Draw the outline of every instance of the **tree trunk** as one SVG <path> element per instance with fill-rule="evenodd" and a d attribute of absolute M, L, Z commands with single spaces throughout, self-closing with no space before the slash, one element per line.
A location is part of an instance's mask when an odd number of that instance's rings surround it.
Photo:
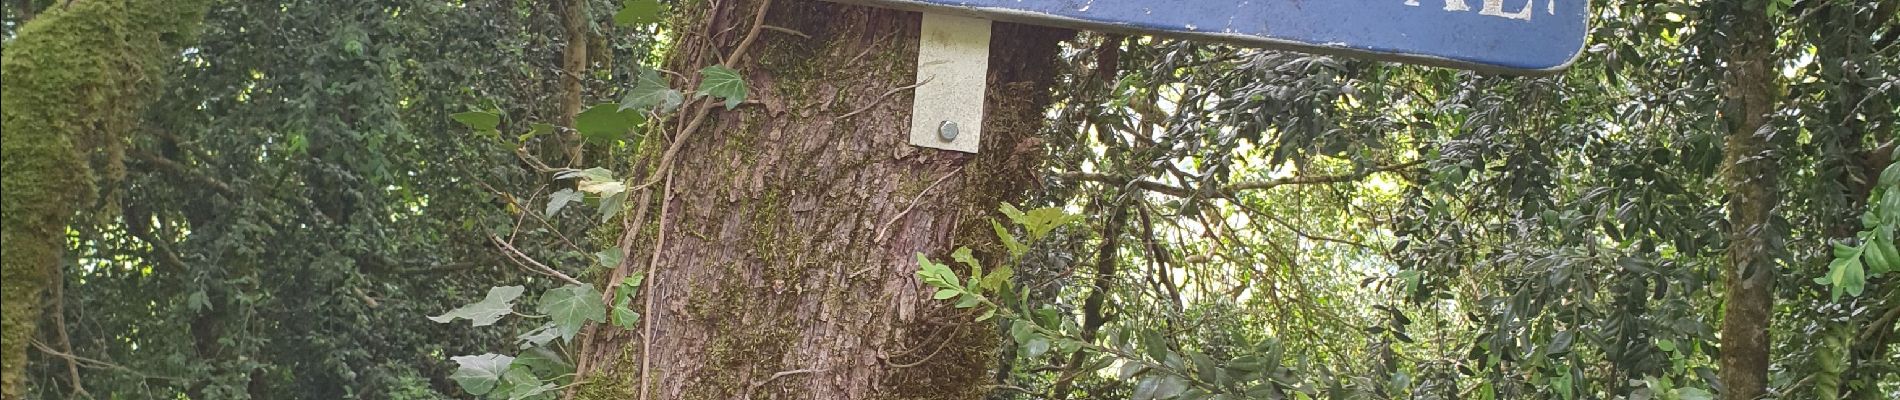
<path fill-rule="evenodd" d="M 560 126 L 575 127 L 578 115 L 582 112 L 583 78 L 587 72 L 588 60 L 588 44 L 589 36 L 587 30 L 588 19 L 586 15 L 587 2 L 583 0 L 565 0 L 557 6 L 561 15 L 565 38 L 562 61 L 560 108 L 561 114 Z M 575 167 L 584 163 L 584 139 L 575 131 L 569 128 L 562 141 L 566 157 L 565 164 L 569 167 Z"/>
<path fill-rule="evenodd" d="M 164 63 L 177 60 L 177 44 L 165 41 L 188 39 L 202 17 L 208 1 L 94 0 L 63 3 L 29 22 L 8 45 L 0 65 L 5 84 L 0 86 L 0 133 L 0 185 L 0 220 L 0 321 L 0 399 L 23 399 L 22 379 L 28 343 L 35 340 L 41 311 L 41 294 L 51 282 L 66 244 L 66 223 L 92 197 L 95 185 L 88 157 L 103 154 L 107 177 L 116 175 L 119 138 L 131 128 Z"/>
<path fill-rule="evenodd" d="M 1768 328 L 1773 310 L 1773 288 L 1777 274 L 1776 254 L 1784 237 L 1774 225 L 1773 216 L 1779 201 L 1777 153 L 1769 140 L 1768 118 L 1774 109 L 1776 76 L 1773 67 L 1774 29 L 1766 18 L 1765 1 L 1751 0 L 1732 5 L 1731 25 L 1720 31 L 1731 35 L 1727 64 L 1728 88 L 1726 92 L 1728 132 L 1725 142 L 1725 181 L 1730 190 L 1726 202 L 1728 229 L 1725 314 L 1721 326 L 1721 349 L 1718 362 L 1723 388 L 1723 398 L 1729 400 L 1753 400 L 1766 395 L 1770 343 Z"/>
<path fill-rule="evenodd" d="M 591 338 L 580 399 L 717 399 L 740 398 L 833 399 L 974 399 L 984 395 L 998 342 L 993 326 L 934 300 L 914 276 L 917 252 L 942 257 L 955 245 L 968 245 L 990 261 L 1002 254 L 986 221 L 999 204 L 1025 192 L 1041 153 L 1037 138 L 1054 73 L 1058 43 L 1069 31 L 999 23 L 994 27 L 981 153 L 974 155 L 913 147 L 907 143 L 920 19 L 915 13 L 802 0 L 778 0 L 766 13 L 764 30 L 752 25 L 761 1 L 731 1 L 711 10 L 703 2 L 681 7 L 675 21 L 683 33 L 670 58 L 669 69 L 687 74 L 720 62 L 754 30 L 759 36 L 738 66 L 752 91 L 748 102 L 731 111 L 719 106 L 700 130 L 670 137 L 685 141 L 658 205 L 641 205 L 656 215 L 632 253 L 636 271 L 655 261 L 637 304 L 652 297 L 650 338 L 617 329 L 599 329 Z M 655 137 L 643 153 L 655 156 L 667 143 Z"/>

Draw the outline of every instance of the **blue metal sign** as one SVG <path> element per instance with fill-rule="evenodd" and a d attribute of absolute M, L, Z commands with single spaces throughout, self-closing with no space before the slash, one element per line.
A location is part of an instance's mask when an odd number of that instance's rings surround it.
<path fill-rule="evenodd" d="M 1365 57 L 1487 71 L 1529 74 L 1553 73 L 1568 67 L 1585 46 L 1587 0 L 832 0 L 842 2 L 925 11 L 955 13 L 1014 22 L 1219 41 L 1243 45 Z"/>

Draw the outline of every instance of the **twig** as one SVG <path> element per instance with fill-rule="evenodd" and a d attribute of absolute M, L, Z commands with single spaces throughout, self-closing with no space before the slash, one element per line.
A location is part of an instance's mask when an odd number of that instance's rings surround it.
<path fill-rule="evenodd" d="M 46 354 L 68 360 L 80 362 L 82 367 L 93 369 L 111 369 L 118 370 L 146 379 L 158 379 L 179 382 L 186 381 L 186 379 L 178 377 L 155 375 L 145 373 L 113 363 L 58 351 L 37 340 L 33 340 L 29 343 L 38 350 Z"/>
<path fill-rule="evenodd" d="M 641 381 L 641 400 L 647 399 L 649 387 L 649 374 L 652 356 L 654 309 L 655 292 L 648 289 L 644 295 L 644 311 L 642 340 L 641 369 L 639 377 Z M 666 218 L 669 210 L 672 195 L 671 191 L 673 180 L 673 174 L 669 171 L 662 191 L 660 212 L 657 222 L 659 226 L 656 232 L 654 248 L 648 264 L 644 281 L 648 288 L 653 288 L 658 281 L 655 270 L 665 243 Z"/>
<path fill-rule="evenodd" d="M 782 27 L 770 25 L 762 25 L 762 28 L 785 33 L 790 34 L 804 38 L 809 39 L 812 37 L 800 31 Z"/>
<path fill-rule="evenodd" d="M 1371 168 L 1344 175 L 1300 176 L 1259 181 L 1238 182 L 1206 192 L 1209 197 L 1222 198 L 1232 198 L 1242 191 L 1271 189 L 1279 186 L 1339 183 L 1359 180 L 1376 173 L 1389 172 L 1406 169 L 1422 164 L 1423 159 L 1394 165 Z M 1126 184 L 1149 191 L 1179 197 L 1197 197 L 1204 190 L 1170 185 L 1154 181 L 1134 179 L 1106 174 L 1079 172 L 1069 172 L 1056 175 L 1062 179 L 1076 181 L 1086 181 L 1119 184 Z"/>
<path fill-rule="evenodd" d="M 894 88 L 884 93 L 867 105 L 856 110 L 852 111 L 833 119 L 833 122 L 842 121 L 880 105 L 885 99 L 894 94 L 901 91 L 914 89 L 928 83 L 935 78 L 931 76 L 915 84 Z"/>
<path fill-rule="evenodd" d="M 710 97 L 704 100 L 694 116 L 663 155 L 659 166 L 651 180 L 638 186 L 641 191 L 658 182 L 663 174 L 669 171 L 675 162 L 677 154 L 691 134 L 710 113 L 714 105 Z M 750 46 L 757 38 L 760 32 L 765 26 L 765 18 L 773 0 L 763 0 L 756 13 L 752 26 L 747 35 L 733 51 L 731 56 L 725 57 L 723 62 L 730 67 L 736 68 L 743 59 Z"/>
<path fill-rule="evenodd" d="M 535 260 L 499 237 L 491 235 L 491 241 L 504 250 L 504 255 L 508 256 L 510 260 L 531 267 L 532 270 L 570 284 L 579 285 L 583 283 L 574 278 Z"/>
<path fill-rule="evenodd" d="M 800 374 L 823 372 L 827 369 L 820 368 L 816 369 L 805 369 L 791 370 L 778 372 L 769 377 L 753 383 L 749 386 L 741 398 L 751 398 L 751 394 L 757 389 L 773 381 L 783 377 Z"/>
<path fill-rule="evenodd" d="M 58 283 L 54 284 L 53 301 L 53 314 L 56 333 L 64 352 L 69 355 L 74 352 L 64 318 L 64 299 L 63 292 L 66 280 L 64 276 L 58 276 Z M 84 389 L 78 369 L 77 360 L 69 357 L 65 359 L 73 390 L 71 397 L 92 397 L 88 391 Z"/>
<path fill-rule="evenodd" d="M 963 170 L 964 166 L 959 166 L 957 169 L 945 175 L 937 180 L 917 195 L 904 210 L 887 221 L 879 230 L 874 240 L 874 243 L 881 243 L 884 239 L 891 225 L 908 214 L 919 202 L 923 197 L 949 178 L 956 175 Z"/>

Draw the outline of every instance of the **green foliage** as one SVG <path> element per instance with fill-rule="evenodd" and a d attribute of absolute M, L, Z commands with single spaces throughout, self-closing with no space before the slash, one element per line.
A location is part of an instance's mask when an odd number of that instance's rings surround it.
<path fill-rule="evenodd" d="M 711 96 L 723 100 L 727 110 L 734 108 L 746 99 L 748 92 L 743 76 L 737 71 L 727 67 L 715 65 L 704 68 L 700 72 L 702 80 L 699 89 L 696 93 L 697 96 Z"/>
<path fill-rule="evenodd" d="M 495 388 L 503 375 L 507 373 L 516 358 L 493 353 L 489 354 L 453 357 L 452 360 L 458 364 L 458 368 L 450 378 L 456 381 L 462 389 L 472 394 L 478 395 L 487 394 Z"/>
<path fill-rule="evenodd" d="M 613 19 L 616 24 L 626 26 L 656 23 L 662 21 L 663 8 L 658 0 L 622 0 L 620 9 L 614 14 Z"/>
<path fill-rule="evenodd" d="M 619 103 L 619 110 L 638 109 L 652 109 L 658 112 L 670 112 L 678 108 L 683 103 L 683 97 L 680 91 L 672 88 L 662 79 L 657 71 L 649 68 L 640 68 L 636 78 L 636 82 Z"/>
<path fill-rule="evenodd" d="M 520 286 L 498 286 L 490 289 L 483 300 L 463 306 L 447 312 L 442 315 L 427 317 L 431 320 L 440 323 L 449 323 L 456 319 L 469 319 L 472 326 L 478 327 L 492 325 L 502 317 L 513 313 L 513 303 L 523 292 L 524 288 Z"/>
<path fill-rule="evenodd" d="M 626 134 L 645 122 L 643 114 L 633 110 L 627 110 L 614 104 L 599 104 L 591 107 L 579 114 L 575 121 L 575 128 L 581 135 L 592 143 L 601 144 L 608 144 L 622 139 Z"/>
<path fill-rule="evenodd" d="M 601 294 L 590 284 L 569 285 L 551 289 L 542 294 L 537 308 L 538 312 L 550 316 L 563 340 L 572 340 L 588 322 L 606 322 L 606 308 L 601 299 Z"/>
<path fill-rule="evenodd" d="M 1892 271 L 1900 270 L 1900 250 L 1896 250 L 1895 233 L 1900 227 L 1900 162 L 1890 162 L 1873 187 L 1868 199 L 1869 208 L 1860 219 L 1864 229 L 1855 236 L 1859 244 L 1850 246 L 1838 243 L 1833 246 L 1833 260 L 1829 263 L 1827 275 L 1814 281 L 1830 286 L 1830 300 L 1838 301 L 1843 293 L 1853 296 L 1860 296 L 1864 291 L 1868 280 L 1881 277 Z"/>

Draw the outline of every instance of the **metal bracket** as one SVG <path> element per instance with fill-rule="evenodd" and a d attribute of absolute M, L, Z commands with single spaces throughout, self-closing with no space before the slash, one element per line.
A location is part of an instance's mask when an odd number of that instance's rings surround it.
<path fill-rule="evenodd" d="M 923 13 L 916 76 L 919 84 L 914 91 L 910 143 L 917 146 L 972 153 L 979 152 L 991 34 L 991 20 L 930 13 Z"/>

